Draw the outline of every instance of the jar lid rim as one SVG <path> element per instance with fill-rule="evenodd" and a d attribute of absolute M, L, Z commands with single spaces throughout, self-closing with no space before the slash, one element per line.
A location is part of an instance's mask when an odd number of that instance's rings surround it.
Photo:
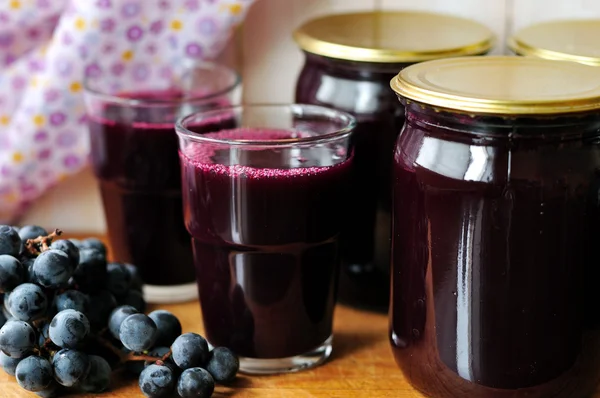
<path fill-rule="evenodd" d="M 475 21 L 445 14 L 411 11 L 371 11 L 354 13 L 334 14 L 310 20 L 295 30 L 292 36 L 300 48 L 309 53 L 335 59 L 369 63 L 411 63 L 448 57 L 484 54 L 494 46 L 495 37 L 489 28 Z"/>
<path fill-rule="evenodd" d="M 560 114 L 586 112 L 600 110 L 600 68 L 577 63 L 527 57 L 507 56 L 487 56 L 485 57 L 463 57 L 429 61 L 409 66 L 401 71 L 391 82 L 392 89 L 401 97 L 417 102 L 451 110 L 481 114 L 518 115 Z"/>
<path fill-rule="evenodd" d="M 521 29 L 508 39 L 507 46 L 517 54 L 547 59 L 571 61 L 600 67 L 600 45 L 597 39 L 600 35 L 600 19 L 584 19 L 580 20 L 559 20 L 534 24 Z"/>

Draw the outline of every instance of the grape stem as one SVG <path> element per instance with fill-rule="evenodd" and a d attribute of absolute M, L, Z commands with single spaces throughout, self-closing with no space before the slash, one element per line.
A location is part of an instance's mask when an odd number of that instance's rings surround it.
<path fill-rule="evenodd" d="M 149 355 L 143 354 L 130 353 L 125 355 L 120 356 L 122 363 L 133 361 L 151 361 L 158 365 L 164 365 L 164 361 L 168 360 L 172 353 L 170 351 L 162 357 L 157 357 Z"/>
<path fill-rule="evenodd" d="M 62 235 L 62 231 L 56 228 L 53 232 L 45 236 L 39 236 L 34 239 L 28 239 L 24 245 L 26 249 L 30 254 L 35 255 L 39 255 L 41 252 L 49 250 L 49 246 L 51 245 L 53 240 L 61 235 Z"/>
<path fill-rule="evenodd" d="M 49 356 L 53 355 L 55 352 L 53 345 L 53 343 L 50 338 L 47 338 L 44 343 L 44 344 L 40 346 L 35 348 L 34 351 L 37 355 L 42 355 L 42 356 L 46 354 Z"/>
<path fill-rule="evenodd" d="M 99 335 L 94 335 L 90 337 L 93 337 L 97 343 L 101 344 L 101 345 L 109 350 L 118 357 L 120 364 L 132 361 L 150 361 L 154 362 L 158 365 L 164 365 L 164 361 L 168 360 L 172 354 L 171 350 L 161 357 L 152 356 L 150 355 L 131 352 L 125 353 L 113 345 L 110 341 Z"/>

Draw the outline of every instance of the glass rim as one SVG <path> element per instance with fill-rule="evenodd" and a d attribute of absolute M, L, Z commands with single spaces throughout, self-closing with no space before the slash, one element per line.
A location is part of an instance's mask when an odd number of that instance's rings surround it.
<path fill-rule="evenodd" d="M 152 106 L 170 106 L 188 103 L 201 102 L 207 101 L 221 96 L 232 91 L 241 85 L 242 79 L 241 75 L 233 68 L 222 64 L 211 62 L 195 62 L 190 63 L 188 69 L 193 69 L 203 67 L 212 71 L 219 69 L 227 70 L 233 78 L 233 82 L 222 89 L 207 95 L 199 96 L 192 96 L 179 98 L 163 99 L 158 98 L 156 99 L 129 97 L 124 97 L 117 94 L 111 94 L 92 87 L 91 83 L 96 77 L 84 77 L 83 82 L 84 94 L 90 94 L 105 101 L 116 103 L 123 105 L 136 106 L 141 106 L 145 105 Z"/>
<path fill-rule="evenodd" d="M 179 118 L 175 124 L 175 129 L 178 136 L 188 138 L 194 141 L 198 142 L 236 146 L 254 145 L 267 147 L 272 146 L 285 146 L 323 142 L 331 141 L 349 136 L 355 130 L 357 123 L 356 118 L 347 112 L 319 105 L 292 103 L 278 103 L 270 104 L 255 103 L 251 104 L 234 105 L 207 110 L 198 111 L 188 115 Z M 346 126 L 331 132 L 319 135 L 304 137 L 286 138 L 265 140 L 255 139 L 228 139 L 208 137 L 203 134 L 197 133 L 190 130 L 184 125 L 192 119 L 196 119 L 200 122 L 207 119 L 230 112 L 240 111 L 255 108 L 292 109 L 296 108 L 317 111 L 320 115 L 336 117 L 340 117 L 346 120 Z M 268 128 L 266 125 L 259 128 Z"/>

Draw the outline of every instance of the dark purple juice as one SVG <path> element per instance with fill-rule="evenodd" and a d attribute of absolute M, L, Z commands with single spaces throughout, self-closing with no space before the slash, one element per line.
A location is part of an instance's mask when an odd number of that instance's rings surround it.
<path fill-rule="evenodd" d="M 351 305 L 387 311 L 388 307 L 390 278 L 389 279 L 391 214 L 391 175 L 394 143 L 403 121 L 403 117 L 395 118 L 390 115 L 386 116 L 381 115 L 379 120 L 368 119 L 355 114 L 357 118 L 357 126 L 353 135 L 353 142 L 355 150 L 351 189 L 348 199 L 349 209 L 340 241 L 342 262 L 339 291 L 340 300 Z"/>
<path fill-rule="evenodd" d="M 91 117 L 89 123 L 91 139 L 91 160 L 94 171 L 99 180 L 113 258 L 117 261 L 129 262 L 138 266 L 143 280 L 149 285 L 177 285 L 193 282 L 195 278 L 190 240 L 183 221 L 180 169 L 178 155 L 178 142 L 172 122 L 160 122 L 173 116 L 160 107 L 153 109 L 134 108 L 108 104 L 102 119 Z M 160 94 L 142 93 L 134 97 L 152 97 Z"/>
<path fill-rule="evenodd" d="M 348 195 L 349 207 L 340 241 L 342 266 L 340 274 L 339 301 L 356 306 L 387 311 L 389 298 L 390 231 L 391 175 L 394 145 L 404 122 L 404 109 L 397 99 L 396 95 L 389 87 L 389 81 L 407 64 L 393 64 L 387 65 L 334 60 L 307 53 L 304 67 L 298 79 L 296 94 L 296 102 L 327 106 L 354 114 L 358 122 L 353 134 L 354 156 L 351 190 Z"/>
<path fill-rule="evenodd" d="M 319 346 L 331 336 L 338 258 L 338 237 L 346 210 L 345 203 L 348 188 L 350 159 L 332 166 L 332 154 L 315 149 L 301 149 L 301 153 L 272 149 L 239 150 L 215 147 L 194 153 L 192 161 L 186 154 L 180 153 L 185 191 L 184 196 L 186 225 L 193 238 L 194 250 L 201 305 L 207 339 L 212 345 L 229 347 L 241 356 L 257 358 L 282 358 L 303 354 Z M 259 135 L 263 139 L 290 138 L 290 132 L 242 129 L 215 133 L 217 138 L 232 137 L 250 139 Z M 295 165 L 299 158 L 303 164 L 302 168 Z M 225 166 L 232 163 L 246 164 Z"/>
<path fill-rule="evenodd" d="M 599 121 L 592 118 L 559 121 L 528 119 L 510 130 L 521 139 L 510 140 L 504 132 L 506 121 L 498 118 L 486 125 L 466 116 L 461 122 L 423 111 L 425 118 L 413 109 L 398 144 L 395 161 L 392 272 L 391 342 L 396 359 L 409 381 L 431 397 L 581 397 L 592 391 L 600 379 L 600 336 L 597 328 L 598 300 L 590 301 L 585 281 L 591 279 L 597 283 L 598 268 L 597 257 L 598 202 L 597 173 L 600 153 L 595 137 Z M 454 130 L 438 127 L 441 120 Z"/>

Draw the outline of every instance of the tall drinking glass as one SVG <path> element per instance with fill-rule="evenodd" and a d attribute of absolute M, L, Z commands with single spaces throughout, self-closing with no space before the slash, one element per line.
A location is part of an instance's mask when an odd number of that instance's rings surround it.
<path fill-rule="evenodd" d="M 112 75 L 97 75 L 86 78 L 85 87 L 91 142 L 91 163 L 100 185 L 113 259 L 137 265 L 145 284 L 144 293 L 147 300 L 158 303 L 184 301 L 197 297 L 191 243 L 183 222 L 180 167 L 177 154 L 178 144 L 173 125 L 178 117 L 196 111 L 226 106 L 239 102 L 241 91 L 240 78 L 234 71 L 224 66 L 212 64 L 191 64 L 155 79 L 147 79 L 144 84 L 134 79 L 117 79 Z"/>
<path fill-rule="evenodd" d="M 240 356 L 241 370 L 247 373 L 276 373 L 294 371 L 314 366 L 325 360 L 331 353 L 332 325 L 338 264 L 338 240 L 343 218 L 348 216 L 346 206 L 352 156 L 349 138 L 355 126 L 355 119 L 346 113 L 311 105 L 252 105 L 195 113 L 179 121 L 176 126 L 179 138 L 183 185 L 183 199 L 186 226 L 192 237 L 200 300 L 206 335 L 211 346 L 227 346 Z"/>

